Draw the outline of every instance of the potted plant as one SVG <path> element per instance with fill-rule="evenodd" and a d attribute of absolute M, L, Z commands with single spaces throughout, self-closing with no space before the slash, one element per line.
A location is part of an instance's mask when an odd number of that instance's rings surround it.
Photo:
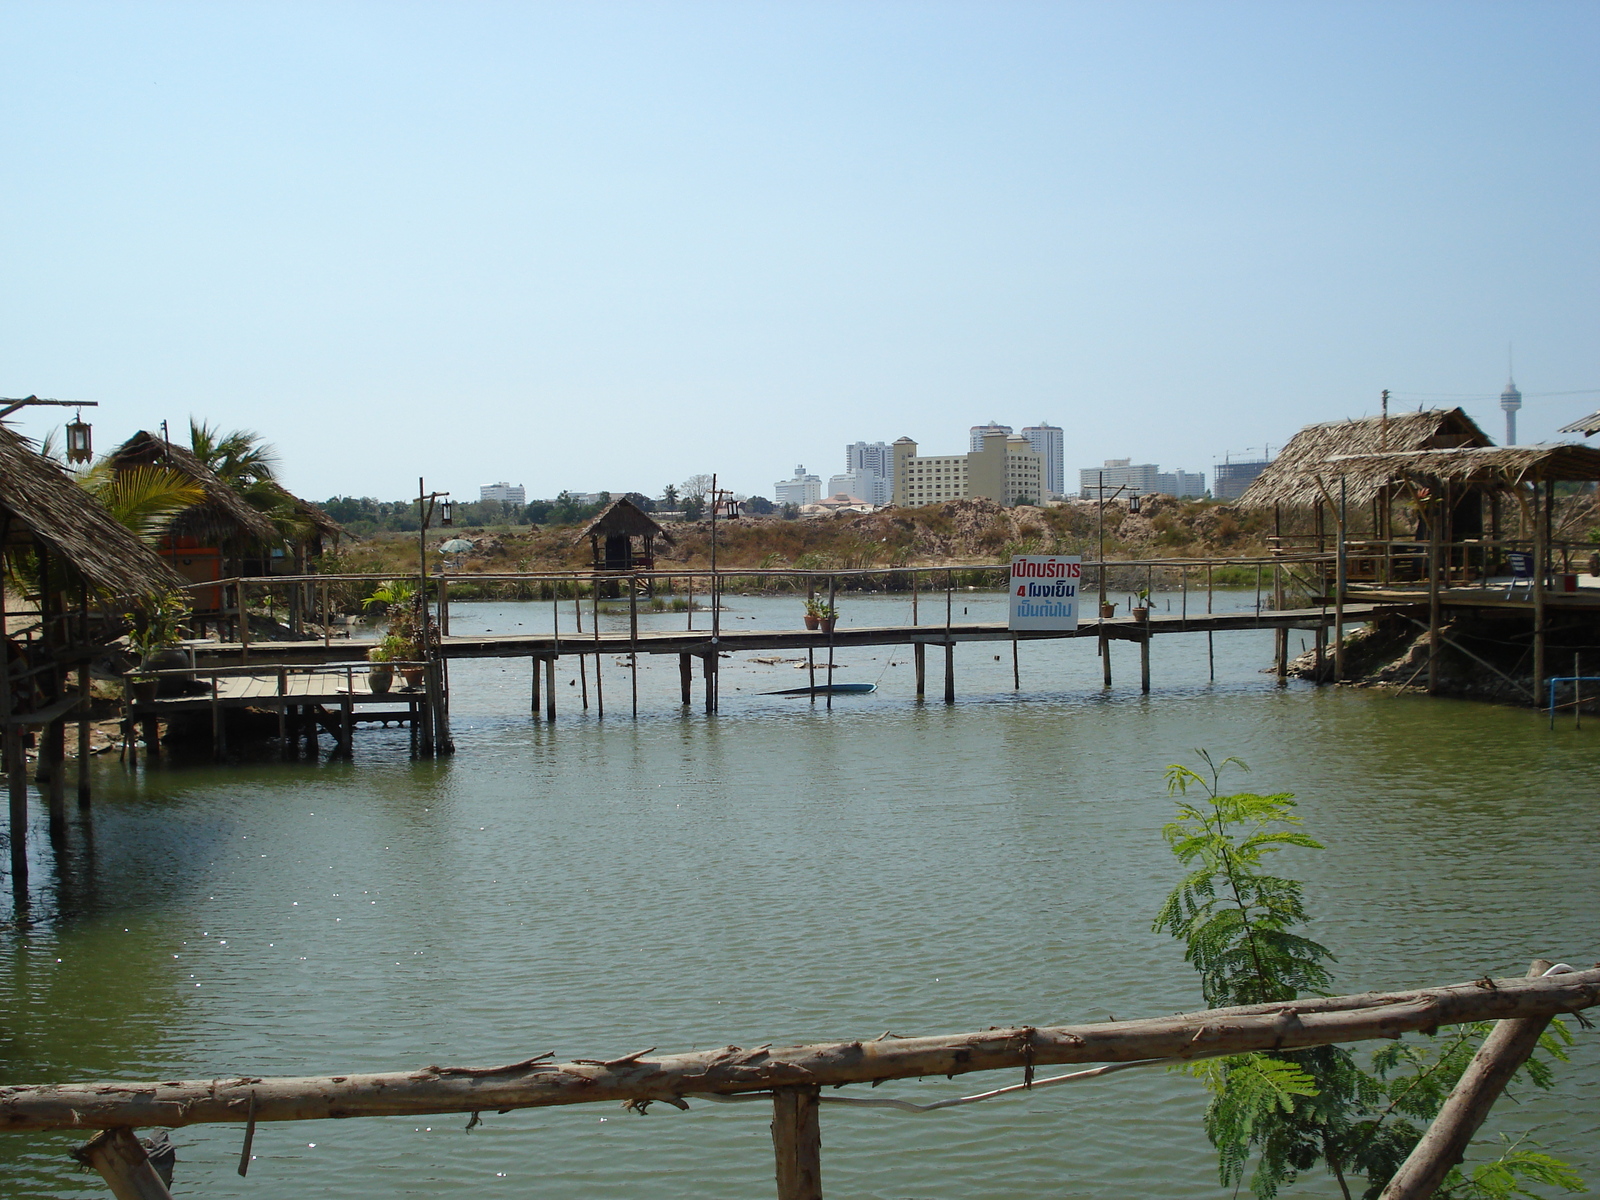
<path fill-rule="evenodd" d="M 833 605 L 824 604 L 819 607 L 818 614 L 820 627 L 822 632 L 829 633 L 833 631 L 838 614 L 837 610 Z"/>
<path fill-rule="evenodd" d="M 142 607 L 124 614 L 131 627 L 127 635 L 128 644 L 138 654 L 140 672 L 181 671 L 191 665 L 188 656 L 179 648 L 190 612 L 188 602 L 176 592 L 165 592 L 153 597 Z M 186 678 L 182 676 L 159 677 L 143 674 L 135 678 L 136 688 L 151 692 L 150 699 L 158 695 L 182 695 L 185 691 Z"/>
<path fill-rule="evenodd" d="M 412 581 L 399 579 L 385 582 L 363 601 L 363 606 L 369 608 L 381 603 L 386 607 L 387 631 L 381 643 L 389 646 L 388 663 L 417 664 L 422 657 L 421 643 L 422 625 L 420 607 L 425 601 Z M 414 690 L 422 685 L 424 669 L 421 665 L 401 665 L 399 669 L 407 689 Z"/>
<path fill-rule="evenodd" d="M 804 623 L 806 629 L 814 631 L 820 629 L 823 611 L 829 607 L 825 602 L 815 597 L 811 597 L 806 600 L 805 605 Z"/>
<path fill-rule="evenodd" d="M 368 683 L 370 691 L 375 694 L 387 694 L 391 688 L 394 675 L 393 661 L 402 657 L 406 648 L 402 639 L 389 633 L 368 650 L 367 657 L 370 663 L 368 674 Z"/>
<path fill-rule="evenodd" d="M 1147 623 L 1149 616 L 1149 590 L 1145 588 L 1137 591 L 1137 603 L 1130 611 L 1135 623 Z"/>
<path fill-rule="evenodd" d="M 158 681 L 156 677 L 135 672 L 131 673 L 128 677 L 132 699 L 135 704 L 142 705 L 152 703 L 157 697 Z"/>
<path fill-rule="evenodd" d="M 1099 608 L 1099 616 L 1103 619 L 1112 619 L 1115 614 L 1116 602 L 1105 601 L 1100 603 Z"/>

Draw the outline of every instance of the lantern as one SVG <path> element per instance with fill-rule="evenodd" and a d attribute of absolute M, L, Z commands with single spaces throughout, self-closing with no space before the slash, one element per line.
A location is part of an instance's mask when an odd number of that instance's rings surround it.
<path fill-rule="evenodd" d="M 1141 498 L 1137 492 L 1130 496 L 1129 507 L 1130 513 L 1137 514 L 1140 512 Z"/>
<path fill-rule="evenodd" d="M 66 439 L 66 454 L 69 462 L 82 464 L 92 460 L 91 426 L 81 420 L 81 411 L 76 418 L 65 427 Z"/>
<path fill-rule="evenodd" d="M 734 519 L 740 516 L 740 509 L 738 501 L 730 497 L 730 498 L 724 501 L 724 519 Z"/>
<path fill-rule="evenodd" d="M 448 527 L 453 525 L 453 507 L 452 503 L 449 499 L 445 499 L 440 502 L 439 509 L 439 524 L 443 527 Z"/>

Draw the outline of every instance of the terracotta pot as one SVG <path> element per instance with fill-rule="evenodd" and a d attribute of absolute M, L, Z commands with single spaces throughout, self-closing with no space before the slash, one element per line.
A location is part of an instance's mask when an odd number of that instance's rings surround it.
<path fill-rule="evenodd" d="M 1114 618 L 1116 605 L 1113 601 L 1100 604 L 1099 613 L 1101 618 L 1106 619 Z"/>
<path fill-rule="evenodd" d="M 389 692 L 393 682 L 394 670 L 391 666 L 375 664 L 369 668 L 368 677 L 369 690 L 375 694 L 385 694 Z"/>
<path fill-rule="evenodd" d="M 806 614 L 804 618 L 805 629 L 814 631 L 820 628 L 821 618 L 811 614 Z"/>
<path fill-rule="evenodd" d="M 424 678 L 425 670 L 420 668 L 402 668 L 401 672 L 406 688 L 415 690 L 422 687 Z"/>
<path fill-rule="evenodd" d="M 825 618 L 820 620 L 820 626 L 822 631 L 826 633 L 833 632 L 837 618 Z"/>
<path fill-rule="evenodd" d="M 1133 620 L 1137 623 L 1148 623 L 1149 611 L 1149 607 L 1136 606 L 1130 610 Z"/>
<path fill-rule="evenodd" d="M 142 659 L 140 668 L 152 671 L 182 671 L 190 666 L 189 658 L 186 652 L 176 647 L 154 651 Z M 192 675 L 168 675 L 154 681 L 157 696 L 166 697 L 181 696 L 187 694 Z"/>
<path fill-rule="evenodd" d="M 136 680 L 132 684 L 132 694 L 135 704 L 151 704 L 157 697 L 158 680 Z"/>

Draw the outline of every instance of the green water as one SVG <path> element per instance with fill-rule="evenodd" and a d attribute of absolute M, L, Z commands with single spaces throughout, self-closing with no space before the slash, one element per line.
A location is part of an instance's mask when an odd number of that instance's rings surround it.
<path fill-rule="evenodd" d="M 839 679 L 881 683 L 877 693 L 824 706 L 756 694 L 803 681 L 792 665 L 726 661 L 721 715 L 679 710 L 675 659 L 640 670 L 641 720 L 630 721 L 627 673 L 607 659 L 603 722 L 562 674 L 557 725 L 530 723 L 527 662 L 454 665 L 456 757 L 428 765 L 407 760 L 405 731 L 362 731 L 354 762 L 257 762 L 126 771 L 100 763 L 92 822 L 75 825 L 59 854 L 37 829 L 29 921 L 0 930 L 0 1072 L 6 1082 L 323 1073 L 512 1061 L 551 1049 L 561 1057 L 904 1034 L 1152 1015 L 1200 1006 L 1193 974 L 1149 920 L 1176 873 L 1158 831 L 1171 812 L 1160 771 L 1198 745 L 1251 762 L 1254 788 L 1297 791 L 1308 828 L 1330 848 L 1296 856 L 1321 937 L 1338 951 L 1337 987 L 1350 991 L 1520 973 L 1536 954 L 1584 965 L 1599 958 L 1600 826 L 1593 779 L 1600 729 L 1549 731 L 1537 713 L 1275 682 L 1264 674 L 1271 634 L 1219 636 L 1211 683 L 1203 634 L 1156 640 L 1151 696 L 1141 697 L 1131 648 L 1114 646 L 1117 685 L 1102 692 L 1092 641 L 1023 646 L 1017 693 L 1007 646 L 957 649 L 958 705 L 916 704 L 903 650 L 840 655 Z M 773 1194 L 766 1108 L 699 1104 L 637 1118 L 605 1105 L 493 1115 L 469 1134 L 461 1117 L 263 1125 L 248 1180 L 236 1176 L 239 1128 L 179 1130 L 178 1197 L 764 1197 Z M 928 1116 L 825 1108 L 823 1180 L 830 1197 L 1218 1197 L 1195 1084 L 1162 1074 L 1134 1073 Z M 1556 1092 L 1501 1104 L 1482 1138 L 1525 1131 L 1600 1179 L 1600 1045 L 1582 1030 Z M 65 1159 L 71 1136 L 0 1135 L 0 1195 L 19 1198 L 105 1195 Z M 457 605 L 455 632 L 548 625 L 548 606 Z M 924 1100 L 1017 1081 L 1008 1074 L 887 1085 L 879 1092 Z M 730 625 L 794 623 L 796 601 L 730 598 Z M 850 600 L 844 618 L 868 624 L 903 619 L 901 600 Z M 993 616 L 992 597 L 957 597 L 955 619 Z M 1294 1194 L 1337 1194 L 1313 1175 Z"/>

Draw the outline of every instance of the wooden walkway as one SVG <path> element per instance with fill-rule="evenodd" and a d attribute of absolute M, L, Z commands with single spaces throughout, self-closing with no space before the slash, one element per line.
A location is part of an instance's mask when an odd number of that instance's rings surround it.
<path fill-rule="evenodd" d="M 823 649 L 894 645 L 942 645 L 975 642 L 1022 642 L 1101 637 L 1102 631 L 1107 639 L 1140 642 L 1149 637 L 1185 633 L 1218 633 L 1266 629 L 1318 629 L 1331 627 L 1335 618 L 1332 606 L 1311 608 L 1179 615 L 1152 615 L 1147 624 L 1129 618 L 1087 619 L 1074 631 L 1012 631 L 1003 622 L 837 627 L 831 634 L 802 630 L 722 629 L 714 641 L 719 652 Z M 552 657 L 620 653 L 705 655 L 710 652 L 714 635 L 708 627 L 695 629 L 641 631 L 635 640 L 627 632 L 543 633 L 444 637 L 441 642 L 444 659 Z M 252 661 L 291 665 L 319 665 L 349 662 L 358 657 L 364 643 L 346 639 L 327 644 L 317 641 L 255 643 L 247 648 L 236 642 L 196 646 L 198 666 L 240 665 Z M 1406 596 L 1403 600 L 1345 605 L 1345 624 L 1360 623 L 1382 614 L 1412 609 L 1427 602 Z"/>

